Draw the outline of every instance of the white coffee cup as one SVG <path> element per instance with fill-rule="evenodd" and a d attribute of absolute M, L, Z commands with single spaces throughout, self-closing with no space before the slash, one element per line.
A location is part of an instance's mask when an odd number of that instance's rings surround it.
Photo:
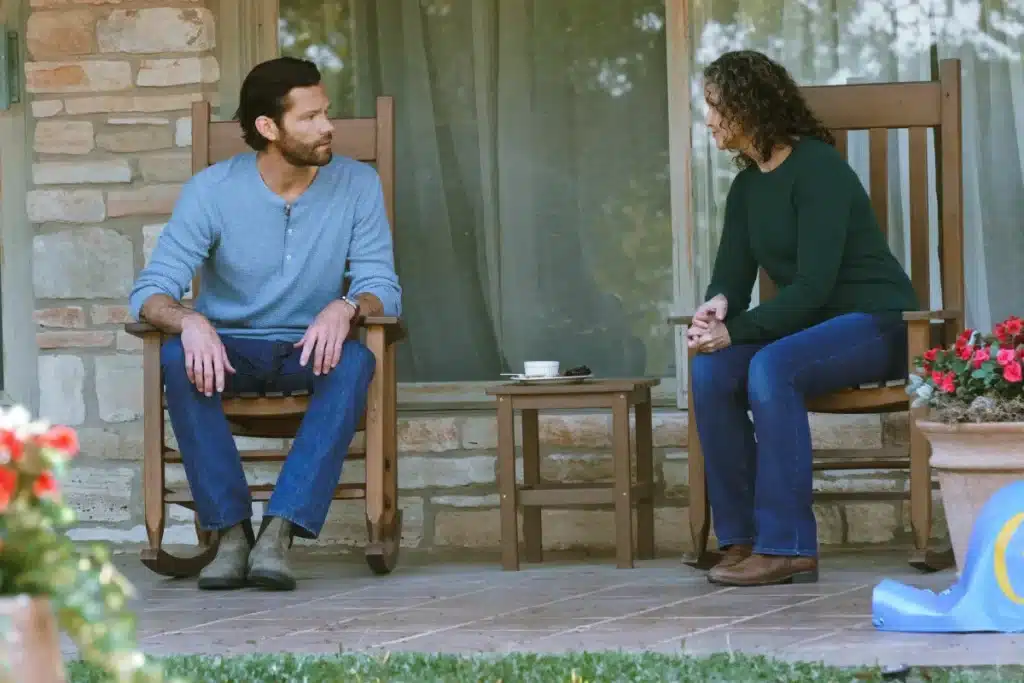
<path fill-rule="evenodd" d="M 524 375 L 528 377 L 538 377 L 542 378 L 559 376 L 559 361 L 528 361 L 524 363 Z"/>

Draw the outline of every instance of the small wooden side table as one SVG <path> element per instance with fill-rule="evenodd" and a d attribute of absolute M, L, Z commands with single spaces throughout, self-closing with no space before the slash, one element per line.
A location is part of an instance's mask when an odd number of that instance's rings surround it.
<path fill-rule="evenodd" d="M 614 505 L 617 567 L 631 569 L 634 565 L 632 510 L 635 503 L 637 514 L 637 559 L 651 559 L 654 555 L 654 487 L 651 388 L 659 384 L 659 379 L 632 379 L 589 380 L 571 384 L 504 384 L 489 388 L 486 393 L 497 397 L 498 449 L 498 479 L 500 503 L 502 559 L 503 569 L 519 570 L 517 511 L 523 509 L 525 555 L 528 562 L 542 562 L 541 509 L 546 506 Z M 614 482 L 610 484 L 540 482 L 538 410 L 597 409 L 611 409 Z M 517 409 L 522 413 L 523 486 L 517 486 L 515 467 L 516 438 L 513 417 Z M 630 407 L 635 411 L 637 464 L 637 484 L 632 484 L 630 456 Z"/>

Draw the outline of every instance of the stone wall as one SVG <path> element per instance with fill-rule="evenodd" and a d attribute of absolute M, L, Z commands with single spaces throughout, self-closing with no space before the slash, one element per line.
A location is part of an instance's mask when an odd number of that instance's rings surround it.
<path fill-rule="evenodd" d="M 35 230 L 33 259 L 41 413 L 47 419 L 77 427 L 84 447 L 66 491 L 81 517 L 74 537 L 134 545 L 144 541 L 141 493 L 141 361 L 138 342 L 120 329 L 127 318 L 126 299 L 136 272 L 144 263 L 190 170 L 189 104 L 204 97 L 215 101 L 219 75 L 214 15 L 196 0 L 32 0 L 27 32 L 26 80 L 33 120 L 31 181 L 26 207 Z M 406 413 L 400 423 L 400 482 L 405 519 L 404 544 L 412 548 L 495 550 L 499 529 L 495 480 L 495 420 L 492 412 L 442 414 Z M 541 418 L 545 476 L 566 481 L 604 481 L 611 477 L 607 417 L 590 413 Z M 686 414 L 675 410 L 656 411 L 657 543 L 662 551 L 679 552 L 688 545 L 686 495 Z M 907 509 L 898 503 L 819 504 L 822 540 L 826 545 L 907 542 Z M 545 516 L 545 547 L 605 552 L 613 546 L 611 510 L 550 510 Z M 905 439 L 905 421 L 881 422 L 878 417 L 814 418 L 816 443 L 828 447 L 866 446 Z M 366 537 L 360 504 L 336 502 L 319 544 L 361 545 Z M 820 488 L 888 490 L 905 488 L 905 477 L 867 473 L 818 478 Z M 172 507 L 166 542 L 195 542 L 190 512 Z M 362 479 L 362 462 L 354 461 L 344 468 L 346 480 Z M 253 481 L 273 482 L 275 469 L 251 469 Z M 243 447 L 281 447 L 281 442 L 247 440 Z M 181 468 L 170 468 L 169 483 L 183 482 Z"/>

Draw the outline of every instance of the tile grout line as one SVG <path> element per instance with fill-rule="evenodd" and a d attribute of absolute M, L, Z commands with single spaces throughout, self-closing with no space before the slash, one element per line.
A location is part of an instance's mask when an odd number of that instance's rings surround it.
<path fill-rule="evenodd" d="M 734 587 L 727 587 L 714 590 L 708 593 L 696 596 L 691 596 L 657 606 L 646 608 L 618 617 L 606 617 L 594 623 L 577 626 L 554 633 L 552 636 L 560 636 L 584 631 L 593 627 L 615 622 L 622 619 L 635 618 L 650 612 L 675 606 L 734 591 Z"/>
<path fill-rule="evenodd" d="M 414 635 L 383 642 L 373 646 L 378 648 L 410 641 L 425 636 L 435 635 L 482 622 L 509 616 L 532 609 L 549 606 L 575 599 L 587 597 L 611 590 L 639 584 L 640 580 L 609 586 L 594 590 L 568 596 L 546 602 L 530 605 L 501 613 L 468 621 L 450 626 L 433 629 Z"/>
<path fill-rule="evenodd" d="M 701 629 L 685 635 L 676 636 L 652 643 L 652 647 L 669 643 L 680 638 L 685 639 L 726 628 L 762 617 L 769 616 L 796 607 L 805 606 L 826 599 L 837 597 L 866 588 L 870 584 L 862 584 L 837 593 L 818 596 L 808 600 L 777 608 L 758 614 L 740 618 L 726 623 Z"/>
<path fill-rule="evenodd" d="M 781 650 L 786 651 L 820 641 L 839 634 L 851 629 L 841 627 L 826 633 L 821 634 L 804 639 L 783 647 Z"/>

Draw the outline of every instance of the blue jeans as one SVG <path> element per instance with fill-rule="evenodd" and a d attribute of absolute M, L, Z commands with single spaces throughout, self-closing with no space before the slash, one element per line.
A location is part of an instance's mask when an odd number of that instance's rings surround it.
<path fill-rule="evenodd" d="M 301 351 L 291 343 L 226 336 L 221 338 L 236 374 L 227 373 L 225 392 L 311 391 L 310 401 L 264 514 L 282 518 L 293 523 L 295 535 L 310 538 L 319 536 L 340 477 L 343 461 L 365 409 L 368 389 L 376 367 L 374 355 L 360 341 L 346 340 L 338 366 L 323 375 L 314 376 L 312 357 L 304 368 L 299 363 Z M 208 397 L 197 391 L 186 375 L 183 349 L 179 336 L 165 341 L 161 354 L 167 406 L 202 530 L 224 530 L 252 517 L 251 494 L 219 395 Z"/>
<path fill-rule="evenodd" d="M 812 503 L 812 446 L 806 398 L 846 388 L 906 376 L 906 327 L 901 321 L 855 313 L 842 315 L 768 344 L 741 344 L 694 357 L 691 372 L 696 425 L 705 460 L 708 497 L 712 510 L 715 533 L 722 548 L 735 544 L 752 544 L 755 552 L 768 555 L 817 556 L 817 529 Z"/>

